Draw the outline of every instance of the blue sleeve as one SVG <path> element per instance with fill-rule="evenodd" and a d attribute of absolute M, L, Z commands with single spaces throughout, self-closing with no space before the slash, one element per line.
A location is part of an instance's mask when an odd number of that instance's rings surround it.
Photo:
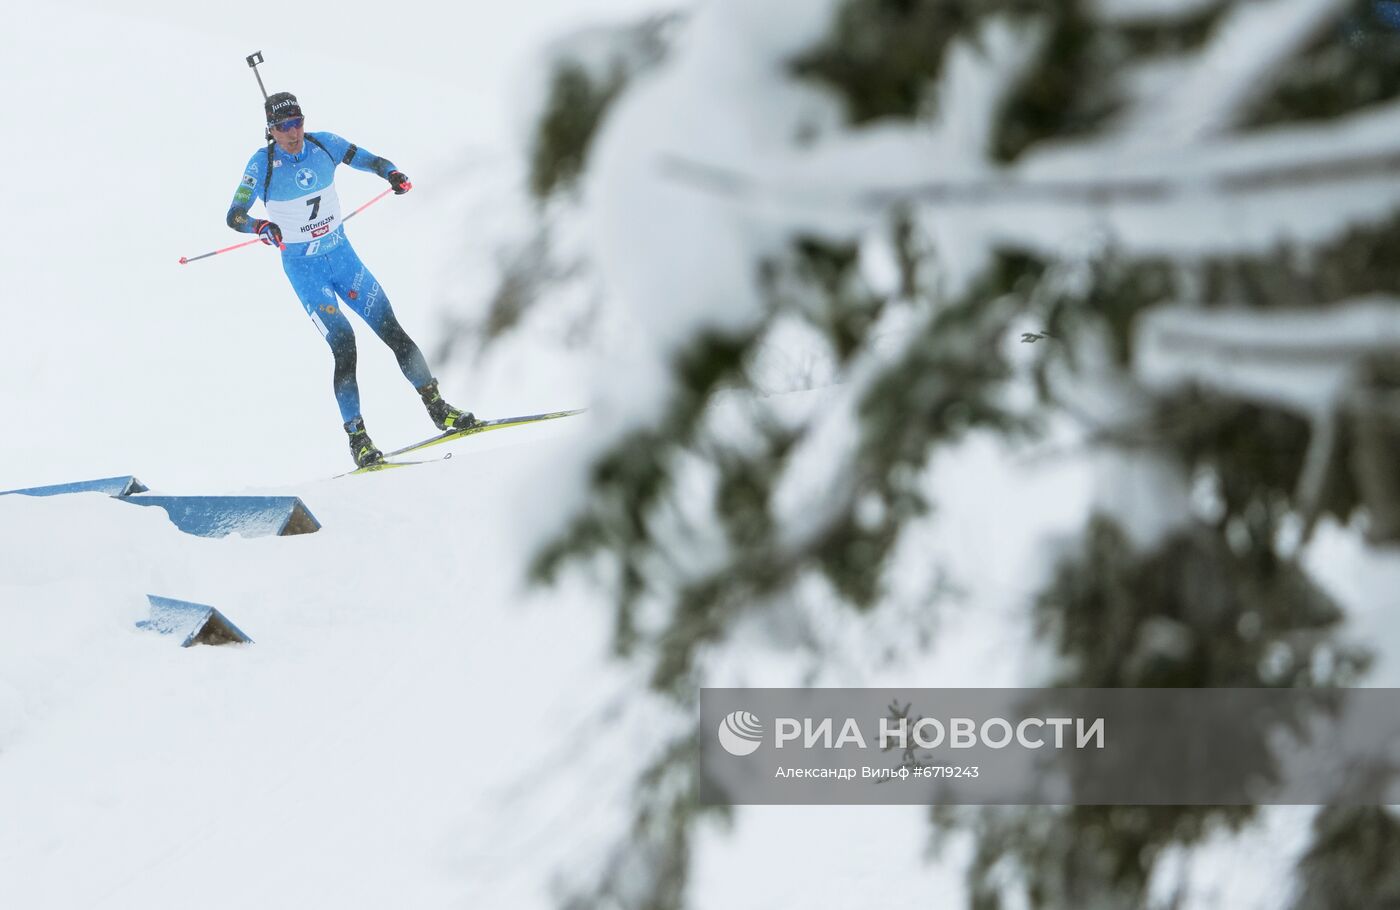
<path fill-rule="evenodd" d="M 327 132 L 316 132 L 314 136 L 339 163 L 348 165 L 357 170 L 370 172 L 384 178 L 391 172 L 397 170 L 396 166 L 390 161 L 365 150 L 335 134 Z"/>
<path fill-rule="evenodd" d="M 265 176 L 263 172 L 268 165 L 266 150 L 254 154 L 250 159 L 236 191 L 226 217 L 227 224 L 236 231 L 243 233 L 254 233 L 254 221 L 249 214 L 249 210 L 254 202 L 262 196 Z"/>

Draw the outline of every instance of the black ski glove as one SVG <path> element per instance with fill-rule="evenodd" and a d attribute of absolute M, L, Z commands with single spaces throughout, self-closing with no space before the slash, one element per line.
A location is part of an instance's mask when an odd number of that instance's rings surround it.
<path fill-rule="evenodd" d="M 401 195 L 406 193 L 413 188 L 413 184 L 402 171 L 394 170 L 389 173 L 386 178 L 390 183 L 396 195 Z"/>
<path fill-rule="evenodd" d="M 254 224 L 254 231 L 264 244 L 276 246 L 281 248 L 283 244 L 282 232 L 279 226 L 275 223 L 265 219 L 258 219 Z"/>

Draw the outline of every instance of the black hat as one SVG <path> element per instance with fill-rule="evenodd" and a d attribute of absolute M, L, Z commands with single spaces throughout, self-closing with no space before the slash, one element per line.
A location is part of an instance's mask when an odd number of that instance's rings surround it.
<path fill-rule="evenodd" d="M 291 118 L 304 116 L 295 96 L 288 92 L 278 92 L 268 97 L 265 101 L 266 122 L 270 125 Z"/>

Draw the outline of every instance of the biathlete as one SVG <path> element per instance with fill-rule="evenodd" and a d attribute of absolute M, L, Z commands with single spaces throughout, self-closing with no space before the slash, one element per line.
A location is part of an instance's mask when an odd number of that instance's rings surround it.
<path fill-rule="evenodd" d="M 464 429 L 476 424 L 472 414 L 450 406 L 441 396 L 420 349 L 398 323 L 384 290 L 357 256 L 343 229 L 340 205 L 333 181 L 336 166 L 343 164 L 384 177 L 399 196 L 409 191 L 413 185 L 395 165 L 330 132 L 304 133 L 304 115 L 294 94 L 279 91 L 265 100 L 268 145 L 251 156 L 227 215 L 227 224 L 237 232 L 257 234 L 263 243 L 280 247 L 284 272 L 309 316 L 329 345 L 334 357 L 333 388 L 354 461 L 361 467 L 382 462 L 384 457 L 365 431 L 356 378 L 356 343 L 352 328 L 339 303 L 357 313 L 394 352 L 402 372 L 419 393 L 434 424 L 441 430 Z M 252 219 L 248 210 L 258 198 L 264 201 L 268 218 Z"/>

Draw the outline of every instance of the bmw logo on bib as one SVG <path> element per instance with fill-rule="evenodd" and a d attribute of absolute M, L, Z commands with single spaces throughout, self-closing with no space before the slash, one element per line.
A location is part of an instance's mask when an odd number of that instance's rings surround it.
<path fill-rule="evenodd" d="M 310 168 L 301 168 L 296 172 L 295 177 L 296 184 L 300 189 L 307 190 L 314 188 L 317 183 L 317 177 L 315 171 Z"/>

